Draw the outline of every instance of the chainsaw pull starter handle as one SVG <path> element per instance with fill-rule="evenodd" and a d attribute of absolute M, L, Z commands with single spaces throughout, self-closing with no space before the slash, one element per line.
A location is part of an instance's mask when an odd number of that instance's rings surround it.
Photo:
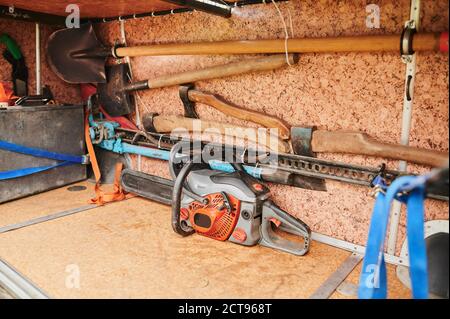
<path fill-rule="evenodd" d="M 300 256 L 304 255 L 309 251 L 311 232 L 308 226 L 304 222 L 281 209 L 271 201 L 269 200 L 264 202 L 262 210 L 262 220 L 260 228 L 260 232 L 261 238 L 259 244 L 268 247 L 283 251 L 289 253 Z M 272 221 L 275 221 L 279 222 L 279 229 L 289 233 L 303 238 L 303 242 L 291 241 L 283 238 L 275 233 L 272 228 Z"/>

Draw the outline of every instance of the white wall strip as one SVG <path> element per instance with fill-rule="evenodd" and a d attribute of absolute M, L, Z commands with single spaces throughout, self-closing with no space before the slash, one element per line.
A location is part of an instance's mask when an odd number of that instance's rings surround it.
<path fill-rule="evenodd" d="M 416 68 L 416 53 L 407 57 L 404 93 L 403 106 L 401 133 L 401 139 L 400 143 L 403 145 L 408 145 L 409 143 L 411 127 L 414 87 Z M 387 252 L 392 255 L 395 255 L 401 212 L 401 202 L 395 201 L 392 208 L 390 220 L 389 233 L 387 245 Z M 410 21 L 414 21 L 416 30 L 419 30 L 420 14 L 420 0 L 411 0 Z M 406 171 L 407 163 L 403 161 L 399 165 L 399 171 Z"/>
<path fill-rule="evenodd" d="M 313 240 L 335 247 L 343 249 L 352 252 L 358 253 L 364 256 L 366 248 L 363 246 L 355 244 L 325 235 L 313 232 L 311 236 Z M 399 257 L 389 254 L 385 254 L 385 262 L 396 265 L 402 265 L 409 266 L 409 260 L 404 258 Z"/>
<path fill-rule="evenodd" d="M 41 95 L 41 63 L 40 46 L 41 48 L 40 41 L 40 27 L 39 23 L 35 23 L 35 41 L 36 39 L 35 46 L 35 56 L 36 62 L 35 60 L 36 70 L 35 68 L 36 86 L 35 91 L 37 95 Z"/>

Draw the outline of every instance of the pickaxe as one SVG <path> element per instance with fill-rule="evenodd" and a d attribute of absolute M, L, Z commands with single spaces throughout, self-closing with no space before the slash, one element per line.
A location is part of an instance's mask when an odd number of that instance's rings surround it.
<path fill-rule="evenodd" d="M 320 130 L 315 127 L 291 127 L 283 121 L 278 118 L 230 104 L 214 95 L 195 90 L 192 85 L 180 86 L 180 97 L 183 101 L 186 117 L 172 116 L 163 116 L 158 119 L 147 120 L 147 123 L 153 123 L 153 130 L 160 132 L 170 132 L 176 128 L 184 127 L 190 132 L 194 126 L 193 120 L 185 117 L 198 118 L 194 103 L 206 104 L 226 114 L 242 120 L 250 121 L 268 128 L 275 128 L 279 131 L 276 137 L 270 137 L 278 139 L 278 148 L 272 150 L 284 153 L 289 151 L 289 142 L 291 145 L 293 153 L 306 156 L 313 156 L 317 153 L 342 153 L 381 157 L 396 160 L 403 160 L 414 163 L 437 167 L 448 165 L 449 154 L 445 152 L 382 142 L 376 140 L 361 132 L 337 131 Z M 225 135 L 225 128 L 240 128 L 230 124 L 207 121 L 201 121 L 202 130 L 209 128 L 217 128 Z M 267 140 L 265 146 L 270 147 L 270 140 Z M 254 128 L 256 137 L 258 131 Z"/>

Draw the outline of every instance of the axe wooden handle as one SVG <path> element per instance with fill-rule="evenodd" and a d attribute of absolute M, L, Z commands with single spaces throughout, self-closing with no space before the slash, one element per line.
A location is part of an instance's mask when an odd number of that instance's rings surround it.
<path fill-rule="evenodd" d="M 243 74 L 246 73 L 262 71 L 267 71 L 287 66 L 286 55 L 274 55 L 261 57 L 233 62 L 228 64 L 209 67 L 198 70 L 184 72 L 176 74 L 172 74 L 158 77 L 147 81 L 147 88 L 151 89 L 155 88 L 159 88 L 205 80 L 213 79 Z M 288 54 L 289 64 L 294 64 L 298 62 L 298 55 L 294 54 Z"/>
<path fill-rule="evenodd" d="M 247 140 L 252 142 L 263 143 L 265 147 L 273 151 L 284 153 L 289 152 L 289 146 L 287 143 L 276 136 L 271 136 L 267 134 L 262 141 L 258 141 L 258 130 L 253 128 L 246 128 L 218 122 L 207 121 L 176 116 L 155 116 L 153 119 L 153 125 L 157 132 L 164 133 L 175 133 L 174 130 L 177 130 L 181 134 L 183 129 L 188 132 L 193 132 L 210 133 L 222 135 L 234 136 L 244 140 Z"/>
<path fill-rule="evenodd" d="M 191 101 L 208 105 L 218 110 L 227 115 L 243 120 L 259 124 L 267 128 L 274 128 L 278 129 L 278 136 L 282 139 L 287 141 L 290 137 L 290 130 L 284 122 L 277 118 L 268 115 L 229 104 L 221 100 L 212 94 L 208 94 L 195 90 L 188 90 L 188 96 Z"/>
<path fill-rule="evenodd" d="M 334 132 L 318 130 L 313 132 L 312 142 L 312 150 L 315 152 L 325 152 L 344 153 L 357 154 L 371 156 L 376 156 L 398 160 L 402 160 L 419 164 L 427 165 L 435 167 L 440 167 L 448 164 L 449 154 L 444 152 L 422 149 L 409 146 L 399 145 L 379 142 L 363 133 L 353 132 Z"/>

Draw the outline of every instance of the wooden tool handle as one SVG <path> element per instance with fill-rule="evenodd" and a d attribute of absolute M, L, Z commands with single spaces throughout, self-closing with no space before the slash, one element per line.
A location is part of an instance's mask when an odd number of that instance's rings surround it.
<path fill-rule="evenodd" d="M 196 132 L 200 133 L 224 135 L 237 137 L 238 138 L 256 143 L 263 143 L 265 147 L 274 151 L 285 153 L 289 152 L 289 145 L 285 142 L 276 136 L 263 136 L 261 142 L 259 139 L 258 130 L 253 128 L 246 128 L 232 125 L 225 123 L 207 121 L 176 116 L 157 116 L 153 118 L 153 125 L 157 132 L 164 133 L 172 133 L 170 134 L 180 133 L 184 130 L 186 132 Z"/>
<path fill-rule="evenodd" d="M 226 54 L 247 54 L 270 53 L 285 53 L 285 39 L 276 39 L 274 40 L 225 41 L 219 42 L 185 43 L 186 44 L 162 44 L 149 46 L 129 47 L 117 48 L 116 53 L 119 57 L 130 56 L 185 55 Z M 353 52 L 365 52 L 374 51 L 378 52 L 387 51 L 399 51 L 400 45 L 400 35 L 373 35 L 369 36 L 358 36 L 315 38 L 305 38 L 289 39 L 288 44 L 288 51 L 298 53 Z M 414 35 L 413 48 L 414 51 L 438 51 L 440 48 L 440 33 L 419 33 Z"/>
<path fill-rule="evenodd" d="M 440 167 L 448 164 L 449 154 L 444 152 L 422 149 L 408 146 L 384 143 L 377 141 L 363 133 L 353 132 L 333 132 L 317 130 L 313 132 L 312 145 L 313 152 L 328 152 L 356 154 L 381 157 L 398 160 L 402 160 L 414 163 L 436 167 Z"/>
<path fill-rule="evenodd" d="M 169 75 L 159 77 L 155 79 L 148 80 L 148 88 L 159 88 L 205 80 L 237 75 L 246 73 L 271 70 L 287 66 L 286 55 L 273 55 L 253 59 L 249 59 L 232 63 L 210 67 L 198 70 L 190 71 Z M 288 57 L 290 63 L 294 64 L 298 62 L 298 56 L 295 54 L 290 54 Z"/>
<path fill-rule="evenodd" d="M 210 106 L 218 110 L 227 115 L 240 119 L 262 125 L 267 128 L 274 128 L 278 129 L 278 135 L 281 139 L 285 140 L 289 139 L 290 135 L 290 130 L 284 122 L 277 118 L 266 115 L 259 112 L 254 111 L 245 109 L 240 107 L 229 104 L 219 99 L 215 96 L 211 94 L 207 94 L 196 90 L 189 90 L 188 93 L 189 100 L 198 103 L 202 103 Z"/>

